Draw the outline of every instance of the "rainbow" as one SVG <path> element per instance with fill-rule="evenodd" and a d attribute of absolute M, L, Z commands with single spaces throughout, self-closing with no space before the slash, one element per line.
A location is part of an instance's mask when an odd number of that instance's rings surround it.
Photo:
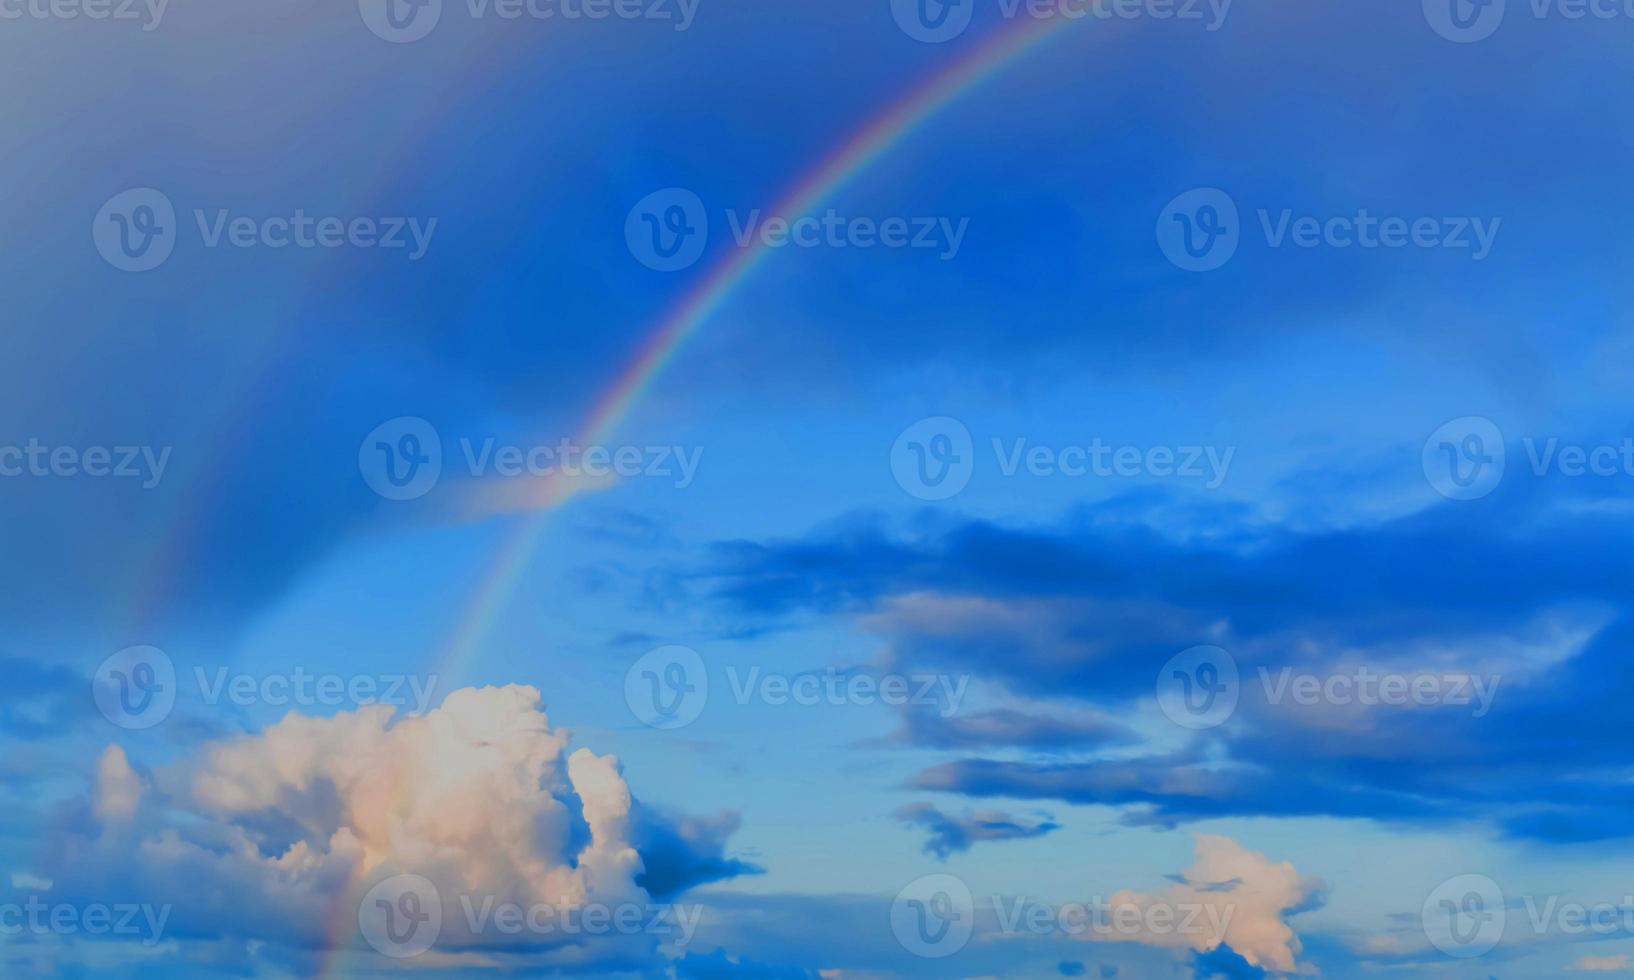
<path fill-rule="evenodd" d="M 766 213 L 792 219 L 807 215 L 946 106 L 1057 33 L 1071 18 L 1055 17 L 1028 18 L 994 33 L 879 113 L 797 180 Z M 607 443 L 628 414 L 689 338 L 696 333 L 765 259 L 770 249 L 758 239 L 721 257 L 702 279 L 668 310 L 628 364 L 594 403 L 576 444 L 586 446 Z M 436 672 L 443 679 L 458 677 L 514 594 L 550 515 L 584 488 L 553 478 L 544 481 L 540 492 L 530 499 L 525 518 L 505 540 L 479 580 L 455 625 Z M 361 882 L 355 879 L 331 917 L 328 967 L 321 974 L 330 976 L 354 926 L 353 910 Z"/>
<path fill-rule="evenodd" d="M 948 104 L 1053 35 L 1069 19 L 1061 17 L 1025 18 L 1020 24 L 998 32 L 883 111 L 810 170 L 776 201 L 766 213 L 792 219 L 807 215 Z M 585 446 L 609 442 L 623 420 L 688 339 L 698 331 L 773 250 L 758 239 L 732 250 L 667 312 L 633 358 L 594 404 L 577 444 Z M 440 677 L 453 674 L 466 664 L 517 586 L 549 513 L 580 491 L 551 478 L 532 502 L 529 515 L 507 540 L 484 575 L 453 632 Z"/>

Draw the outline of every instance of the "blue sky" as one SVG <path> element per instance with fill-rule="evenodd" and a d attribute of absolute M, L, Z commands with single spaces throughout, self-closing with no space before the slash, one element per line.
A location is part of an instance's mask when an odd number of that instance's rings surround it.
<path fill-rule="evenodd" d="M 1633 467 L 1626 112 L 1634 15 L 1612 3 L 1261 4 L 749 3 L 537 3 L 516 17 L 448 0 L 423 38 L 391 38 L 385 0 L 269 8 L 0 6 L 0 67 L 15 93 L 0 138 L 8 327 L 0 336 L 0 664 L 12 682 L 0 694 L 0 958 L 16 976 L 1262 977 L 1540 978 L 1634 970 L 1628 715 Z M 682 298 L 741 250 L 735 226 L 831 215 L 840 238 L 770 248 L 597 439 L 621 473 L 547 474 Z M 926 114 L 804 215 L 771 209 L 867 123 L 1038 10 L 1060 28 Z M 698 912 L 685 937 L 645 926 L 589 935 L 470 918 L 482 906 Z M 708 228 L 695 263 L 658 271 L 625 229 L 668 226 L 672 188 L 694 194 Z M 1061 916 L 1101 901 L 1144 917 L 1132 928 L 1072 930 Z M 443 920 L 424 950 L 402 943 L 397 919 L 436 900 Z M 926 230 L 929 247 L 866 245 L 889 220 Z M 435 481 L 398 485 L 431 433 L 441 448 Z M 1226 917 L 1214 931 L 1154 926 L 1153 912 Z M 944 12 L 969 25 L 941 43 L 915 36 Z M 92 927 L 106 910 L 131 910 L 131 931 Z M 1195 236 L 1223 214 L 1234 248 Z M 535 470 L 502 475 L 503 446 Z M 430 11 L 389 0 L 401 24 Z"/>

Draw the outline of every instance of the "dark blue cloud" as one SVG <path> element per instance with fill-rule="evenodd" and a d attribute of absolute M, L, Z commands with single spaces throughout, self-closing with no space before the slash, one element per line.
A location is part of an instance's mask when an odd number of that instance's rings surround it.
<path fill-rule="evenodd" d="M 923 827 L 931 833 L 922 850 L 943 860 L 954 853 L 967 851 L 977 842 L 1025 839 L 1044 836 L 1061 826 L 1049 820 L 1027 822 L 1003 812 L 968 813 L 958 816 L 944 813 L 933 805 L 921 802 L 899 808 L 894 815 L 900 820 Z"/>
<path fill-rule="evenodd" d="M 1262 980 L 1268 975 L 1265 970 L 1250 963 L 1225 943 L 1211 951 L 1194 953 L 1192 963 L 1194 980 Z"/>
<path fill-rule="evenodd" d="M 632 840 L 643 860 L 644 872 L 636 881 L 657 899 L 666 899 L 695 886 L 745 875 L 764 874 L 764 869 L 754 864 L 724 855 L 727 841 L 739 828 L 740 821 L 736 813 L 724 812 L 712 818 L 693 817 L 664 811 L 648 806 L 636 806 L 632 828 Z"/>
<path fill-rule="evenodd" d="M 1634 673 L 1624 667 L 1634 639 L 1634 534 L 1614 505 L 1632 487 L 1625 477 L 1583 485 L 1522 475 L 1482 501 L 1443 504 L 1390 520 L 1335 529 L 1222 524 L 1223 535 L 1180 537 L 1109 511 L 1080 510 L 1056 525 L 1026 527 L 935 517 L 906 532 L 866 516 L 794 541 L 722 544 L 700 581 L 729 606 L 772 617 L 819 613 L 857 614 L 887 638 L 897 664 L 964 670 L 1028 696 L 1070 698 L 1112 710 L 1133 710 L 1152 693 L 1158 666 L 1185 647 L 1208 642 L 1233 651 L 1242 675 L 1243 702 L 1231 722 L 1178 752 L 1134 757 L 1061 759 L 965 758 L 933 766 L 914 780 L 918 789 L 1120 806 L 1128 822 L 1166 825 L 1223 816 L 1339 816 L 1427 822 L 1489 821 L 1515 836 L 1556 842 L 1629 835 L 1634 795 L 1617 773 L 1634 744 L 1624 719 L 1634 698 Z M 1487 714 L 1453 704 L 1377 711 L 1337 726 L 1273 703 L 1258 670 L 1336 670 L 1342 652 L 1375 660 L 1374 667 L 1494 673 L 1497 685 Z"/>
<path fill-rule="evenodd" d="M 1006 708 L 985 711 L 959 712 L 945 715 L 935 710 L 908 709 L 902 713 L 903 727 L 889 739 L 894 743 L 940 749 L 966 749 L 1017 747 L 1043 751 L 1085 749 L 1133 742 L 1136 736 L 1127 727 L 1102 717 L 1054 715 Z"/>
<path fill-rule="evenodd" d="M 0 687 L 0 733 L 23 739 L 32 739 L 61 736 L 93 714 L 89 681 L 73 669 L 25 658 L 0 655 L 0 676 L 6 680 Z"/>

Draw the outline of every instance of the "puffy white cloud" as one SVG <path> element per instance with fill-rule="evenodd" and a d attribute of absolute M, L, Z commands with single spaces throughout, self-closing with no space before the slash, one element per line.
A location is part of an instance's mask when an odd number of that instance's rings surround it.
<path fill-rule="evenodd" d="M 99 758 L 96 775 L 95 812 L 100 819 L 107 821 L 119 821 L 127 819 L 135 812 L 142 791 L 140 779 L 130 765 L 124 752 L 118 745 L 109 745 Z"/>
<path fill-rule="evenodd" d="M 1301 943 L 1285 919 L 1287 912 L 1305 907 L 1321 888 L 1321 881 L 1300 875 L 1290 862 L 1276 862 L 1224 836 L 1195 835 L 1195 859 L 1176 884 L 1158 893 L 1119 891 L 1107 900 L 1112 909 L 1129 908 L 1141 910 L 1138 922 L 1130 915 L 1131 927 L 1094 932 L 1091 938 L 1133 941 L 1156 946 L 1211 951 L 1224 942 L 1252 965 L 1276 972 L 1294 972 Z"/>
<path fill-rule="evenodd" d="M 736 817 L 723 813 L 713 834 L 688 833 L 635 801 L 615 758 L 569 747 L 569 733 L 551 729 L 534 687 L 511 686 L 452 691 L 441 706 L 421 716 L 394 717 L 390 707 L 372 706 L 323 718 L 292 713 L 260 733 L 208 743 L 197 757 L 142 775 L 115 745 L 100 756 L 90 799 L 63 813 L 46 868 L 62 892 L 174 904 L 173 932 L 187 939 L 267 943 L 295 957 L 336 944 L 373 957 L 357 932 L 359 899 L 373 884 L 395 875 L 418 875 L 434 884 L 444 910 L 440 938 L 427 958 L 480 957 L 593 970 L 611 961 L 623 968 L 655 960 L 660 942 L 676 940 L 680 930 L 641 926 L 578 934 L 564 931 L 560 917 L 516 931 L 501 929 L 491 913 L 473 927 L 469 909 L 503 906 L 612 909 L 658 905 L 641 883 L 648 869 L 640 851 L 644 838 L 661 838 L 655 870 L 675 891 L 701 879 L 757 870 L 719 855 Z"/>

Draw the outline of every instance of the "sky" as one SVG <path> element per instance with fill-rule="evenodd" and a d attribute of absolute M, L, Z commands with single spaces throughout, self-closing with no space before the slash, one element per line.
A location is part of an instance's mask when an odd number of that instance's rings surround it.
<path fill-rule="evenodd" d="M 1633 124 L 1616 99 L 1634 80 L 1634 7 L 1611 0 L 1430 0 L 1386 5 L 1205 0 L 369 0 L 221 6 L 159 0 L 0 0 L 5 325 L 0 356 L 0 973 L 47 977 L 1178 978 L 1543 978 L 1634 974 L 1634 738 L 1627 724 L 1634 634 L 1634 296 L 1630 296 Z"/>

